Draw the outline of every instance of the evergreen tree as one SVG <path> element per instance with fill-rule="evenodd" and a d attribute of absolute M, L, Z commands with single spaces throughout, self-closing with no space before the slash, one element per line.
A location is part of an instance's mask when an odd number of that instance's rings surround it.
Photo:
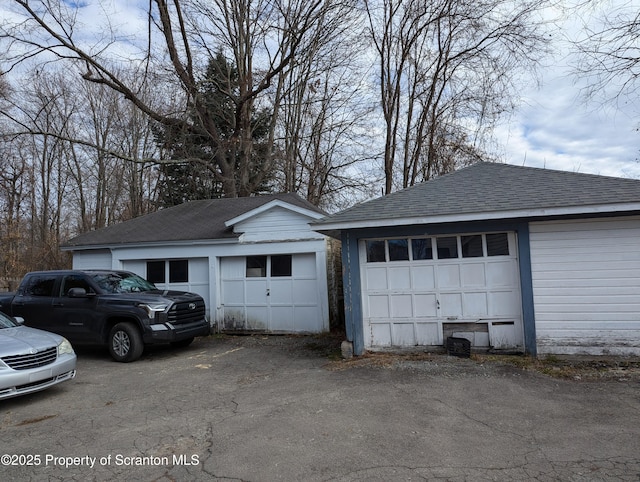
<path fill-rule="evenodd" d="M 238 77 L 237 68 L 228 61 L 222 53 L 218 52 L 210 61 L 203 77 L 199 83 L 199 95 L 208 112 L 208 122 L 213 122 L 219 135 L 217 139 L 213 139 L 208 133 L 202 119 L 196 118 L 197 114 L 192 103 L 187 121 L 170 127 L 162 126 L 157 135 L 157 141 L 173 162 L 166 162 L 161 165 L 161 170 L 159 203 L 163 208 L 192 200 L 218 198 L 224 195 L 222 182 L 216 156 L 225 155 L 239 170 L 239 150 L 230 148 L 236 127 L 236 104 L 239 100 Z M 255 186 L 251 194 L 269 193 L 274 173 L 267 159 L 268 125 L 269 115 L 266 110 L 259 111 L 253 110 L 251 117 L 252 147 L 249 185 Z M 235 155 L 235 159 L 228 158 Z"/>

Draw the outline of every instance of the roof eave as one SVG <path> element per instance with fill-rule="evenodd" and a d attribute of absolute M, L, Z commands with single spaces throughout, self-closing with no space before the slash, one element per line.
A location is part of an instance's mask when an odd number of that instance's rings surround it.
<path fill-rule="evenodd" d="M 355 221 L 333 222 L 329 221 L 312 223 L 312 227 L 315 231 L 337 237 L 342 230 L 414 225 L 427 224 L 435 224 L 512 219 L 542 218 L 551 217 L 571 216 L 624 213 L 640 212 L 640 202 L 636 203 L 617 203 L 602 205 L 557 207 L 517 210 L 447 214 L 430 216 L 399 217 L 375 219 L 363 219 Z"/>
<path fill-rule="evenodd" d="M 215 239 L 205 239 L 183 240 L 166 241 L 140 242 L 118 243 L 85 244 L 81 245 L 60 245 L 60 251 L 76 251 L 87 250 L 110 249 L 135 248 L 148 247 L 192 246 L 203 245 L 238 244 L 238 236 Z"/>

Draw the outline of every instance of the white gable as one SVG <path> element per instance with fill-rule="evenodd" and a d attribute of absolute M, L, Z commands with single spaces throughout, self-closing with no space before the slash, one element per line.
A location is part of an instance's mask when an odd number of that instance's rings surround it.
<path fill-rule="evenodd" d="M 311 230 L 309 223 L 317 217 L 310 211 L 293 210 L 279 204 L 274 204 L 268 209 L 253 213 L 253 215 L 243 216 L 229 222 L 233 227 L 234 232 L 241 233 L 240 242 L 264 242 L 324 239 L 323 235 Z"/>

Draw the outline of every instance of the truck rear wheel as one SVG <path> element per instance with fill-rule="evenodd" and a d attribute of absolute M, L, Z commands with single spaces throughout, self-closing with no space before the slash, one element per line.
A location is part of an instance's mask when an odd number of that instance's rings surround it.
<path fill-rule="evenodd" d="M 111 330 L 108 338 L 109 352 L 114 360 L 120 362 L 131 362 L 137 360 L 142 354 L 144 347 L 141 335 L 136 326 L 129 322 L 119 322 Z"/>

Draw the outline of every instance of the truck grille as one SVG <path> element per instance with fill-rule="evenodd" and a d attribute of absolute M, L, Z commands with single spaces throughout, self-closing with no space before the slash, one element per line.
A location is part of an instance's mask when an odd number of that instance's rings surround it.
<path fill-rule="evenodd" d="M 182 302 L 174 304 L 170 309 L 168 313 L 168 320 L 171 324 L 176 325 L 187 324 L 203 320 L 205 317 L 205 302 L 201 299 L 199 300 L 195 300 L 188 302 Z"/>
<path fill-rule="evenodd" d="M 5 363 L 11 368 L 15 370 L 24 370 L 44 366 L 53 363 L 57 357 L 57 347 L 52 347 L 36 353 L 34 354 L 30 354 L 10 356 L 3 357 L 2 360 Z"/>

